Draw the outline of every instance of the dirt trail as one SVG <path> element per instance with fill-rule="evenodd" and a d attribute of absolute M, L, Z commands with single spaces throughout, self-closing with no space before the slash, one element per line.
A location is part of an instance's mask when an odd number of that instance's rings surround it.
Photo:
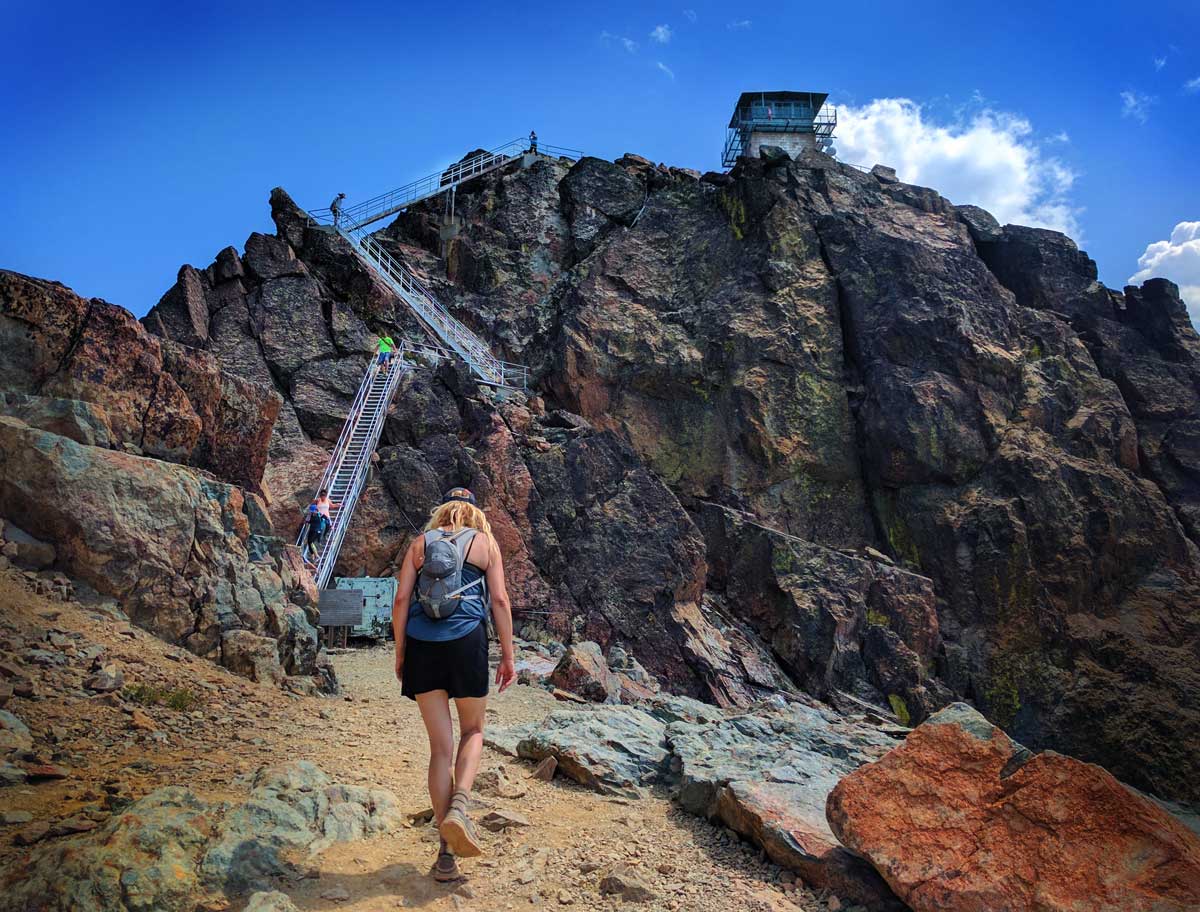
<path fill-rule="evenodd" d="M 340 698 L 299 697 L 249 682 L 93 610 L 32 595 L 11 575 L 0 575 L 0 658 L 36 671 L 37 699 L 13 698 L 7 706 L 33 729 L 36 749 L 71 772 L 63 781 L 4 789 L 5 810 L 30 812 L 36 822 L 89 813 L 103 820 L 101 797 L 116 790 L 135 798 L 163 784 L 187 785 L 208 798 L 240 798 L 246 793 L 245 775 L 265 764 L 290 759 L 311 759 L 336 781 L 380 786 L 393 791 L 412 814 L 429 807 L 425 790 L 426 742 L 415 703 L 402 699 L 393 675 L 391 646 L 355 650 L 333 657 L 344 692 Z M 532 767 L 485 748 L 482 769 L 504 765 L 527 792 L 517 799 L 480 796 L 477 817 L 493 807 L 522 814 L 531 825 L 497 834 L 481 830 L 487 849 L 483 858 L 461 862 L 468 879 L 456 885 L 437 885 L 427 876 L 436 848 L 436 830 L 420 824 L 393 834 L 334 846 L 299 864 L 306 876 L 276 884 L 302 909 L 365 912 L 398 908 L 508 910 L 543 905 L 591 909 L 746 910 L 789 912 L 829 908 L 732 834 L 682 813 L 663 794 L 635 801 L 603 797 L 558 777 L 551 784 L 525 778 Z M 105 648 L 105 659 L 122 667 L 127 688 L 139 685 L 194 692 L 197 705 L 183 713 L 158 703 L 134 708 L 114 695 L 92 697 L 79 687 L 89 665 L 77 660 L 91 643 Z M 518 684 L 489 703 L 488 725 L 510 725 L 539 718 L 560 705 L 544 690 Z M 630 863 L 656 896 L 636 904 L 599 892 L 604 870 L 618 862 Z M 33 666 L 31 649 L 51 651 L 44 639 L 55 631 L 68 662 L 57 666 Z M 0 828 L 0 867 L 20 849 L 12 845 L 17 826 Z"/>

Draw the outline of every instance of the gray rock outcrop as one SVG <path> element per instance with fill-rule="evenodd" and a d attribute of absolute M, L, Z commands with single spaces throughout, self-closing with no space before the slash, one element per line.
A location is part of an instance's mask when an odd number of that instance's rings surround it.
<path fill-rule="evenodd" d="M 0 884 L 0 910 L 7 912 L 130 912 L 152 909 L 156 912 L 191 912 L 204 902 L 271 890 L 268 879 L 291 871 L 282 854 L 293 848 L 314 852 L 335 842 L 352 840 L 398 828 L 404 823 L 396 798 L 387 791 L 334 784 L 313 764 L 301 760 L 259 770 L 247 801 L 235 805 L 205 801 L 186 788 L 171 786 L 152 792 L 91 833 L 32 848 L 7 869 Z M 280 899 L 260 896 L 251 900 L 263 909 L 287 909 Z"/>
<path fill-rule="evenodd" d="M 689 699 L 664 695 L 640 707 L 597 705 L 555 711 L 541 721 L 484 733 L 488 745 L 533 762 L 553 757 L 558 772 L 601 793 L 636 797 L 656 788 L 668 788 L 678 804 L 692 814 L 719 822 L 762 847 L 774 862 L 798 873 L 807 884 L 884 911 L 904 909 L 878 874 L 866 862 L 841 847 L 825 819 L 826 800 L 841 778 L 866 763 L 877 760 L 897 744 L 889 732 L 863 721 L 852 721 L 827 708 L 796 703 L 759 706 L 752 712 L 721 710 Z"/>

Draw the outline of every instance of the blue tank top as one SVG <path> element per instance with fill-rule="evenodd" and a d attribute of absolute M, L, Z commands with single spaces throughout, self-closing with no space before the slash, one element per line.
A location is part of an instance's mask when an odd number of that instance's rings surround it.
<path fill-rule="evenodd" d="M 458 639 L 472 632 L 478 624 L 484 621 L 488 610 L 480 587 L 475 587 L 469 596 L 463 598 L 457 611 L 442 620 L 430 619 L 424 612 L 415 594 L 410 602 L 406 633 L 409 638 L 422 641 L 443 642 Z M 462 569 L 462 583 L 466 584 L 485 577 L 485 573 L 470 563 L 464 563 Z"/>

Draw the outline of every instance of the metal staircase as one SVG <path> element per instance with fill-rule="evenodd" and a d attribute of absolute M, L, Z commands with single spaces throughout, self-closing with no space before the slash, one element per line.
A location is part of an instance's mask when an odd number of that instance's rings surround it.
<path fill-rule="evenodd" d="M 418 203 L 446 193 L 452 194 L 460 184 L 513 163 L 530 151 L 526 140 L 514 140 L 497 148 L 466 159 L 395 190 L 341 210 L 337 216 L 328 208 L 308 211 L 308 215 L 317 224 L 331 227 L 349 243 L 357 257 L 391 289 L 417 317 L 428 334 L 467 363 L 480 382 L 494 387 L 524 389 L 528 380 L 528 367 L 496 359 L 487 345 L 459 320 L 366 230 L 368 226 Z M 582 154 L 577 150 L 539 144 L 539 152 L 562 157 L 577 158 Z"/>
<path fill-rule="evenodd" d="M 496 387 L 524 389 L 528 378 L 528 367 L 501 361 L 495 357 L 484 342 L 454 316 L 370 234 L 339 226 L 335 229 L 351 246 L 355 253 L 408 307 L 417 317 L 426 331 L 463 359 L 482 383 Z"/>
<path fill-rule="evenodd" d="M 529 368 L 497 359 L 487 345 L 453 315 L 365 229 L 369 226 L 412 205 L 445 193 L 453 194 L 459 184 L 504 167 L 531 151 L 524 140 L 517 140 L 472 157 L 398 189 L 342 210 L 336 218 L 330 209 L 310 210 L 308 215 L 315 225 L 330 227 L 348 242 L 354 252 L 411 310 L 438 345 L 402 341 L 387 369 L 373 359 L 365 374 L 317 490 L 327 490 L 334 506 L 330 510 L 331 525 L 321 540 L 313 574 L 318 589 L 324 589 L 330 582 L 339 552 L 369 472 L 372 456 L 380 438 L 389 406 L 403 376 L 412 369 L 414 359 L 436 362 L 456 357 L 466 362 L 481 383 L 502 388 L 526 389 Z M 579 158 L 579 151 L 539 144 L 539 152 L 562 157 Z M 308 527 L 302 528 L 296 543 L 303 549 Z"/>
<path fill-rule="evenodd" d="M 328 490 L 333 506 L 330 511 L 331 526 L 326 531 L 319 545 L 319 552 L 315 562 L 314 577 L 318 589 L 325 588 L 330 579 L 358 499 L 366 482 L 372 456 L 381 434 L 389 406 L 402 378 L 411 368 L 410 354 L 424 354 L 403 343 L 393 356 L 390 366 L 380 366 L 374 357 L 366 372 L 317 490 Z M 295 543 L 303 549 L 307 530 L 304 526 Z"/>
<path fill-rule="evenodd" d="M 343 209 L 338 223 L 352 230 L 361 228 L 398 213 L 412 205 L 449 191 L 459 184 L 499 169 L 519 159 L 529 148 L 525 140 L 514 140 L 497 148 L 449 166 L 443 170 L 426 176 L 394 190 Z"/>
<path fill-rule="evenodd" d="M 339 226 L 354 231 L 398 213 L 415 204 L 451 191 L 460 184 L 513 163 L 531 151 L 528 140 L 517 139 L 449 166 L 394 190 L 342 209 L 338 222 Z M 537 153 L 574 159 L 582 156 L 582 151 L 538 143 Z M 318 222 L 328 224 L 333 222 L 332 213 L 328 208 L 309 212 Z"/>

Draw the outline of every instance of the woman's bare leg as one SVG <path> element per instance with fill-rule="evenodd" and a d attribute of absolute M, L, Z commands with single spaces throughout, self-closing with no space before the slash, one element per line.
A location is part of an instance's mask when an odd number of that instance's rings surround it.
<path fill-rule="evenodd" d="M 417 694 L 416 699 L 427 732 L 430 748 L 430 757 L 428 771 L 428 785 L 436 822 L 440 825 L 449 808 L 453 786 L 452 774 L 453 752 L 453 725 L 449 707 L 449 698 L 445 689 Z"/>
<path fill-rule="evenodd" d="M 479 767 L 483 743 L 483 730 L 487 698 L 483 698 L 459 698 L 455 700 L 459 720 L 460 736 L 455 764 L 455 789 L 470 792 Z"/>

